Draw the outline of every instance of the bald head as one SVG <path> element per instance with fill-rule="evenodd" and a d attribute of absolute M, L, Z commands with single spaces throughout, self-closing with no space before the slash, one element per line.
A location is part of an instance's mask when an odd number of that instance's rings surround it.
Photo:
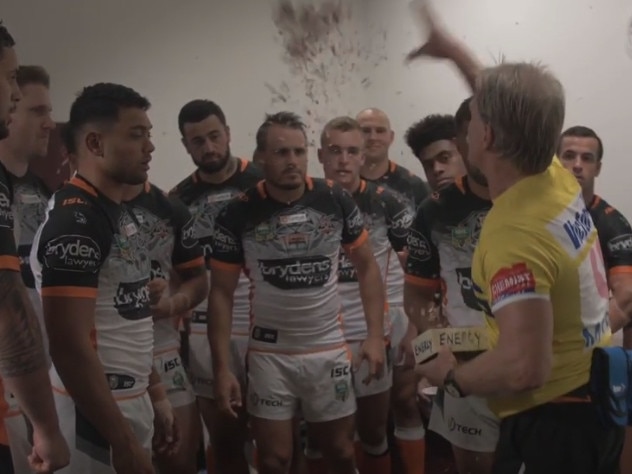
<path fill-rule="evenodd" d="M 390 121 L 387 114 L 382 110 L 375 108 L 367 108 L 358 113 L 356 119 L 360 125 L 365 136 L 366 147 L 365 152 L 366 164 L 377 164 L 388 160 L 388 152 L 394 138 L 394 134 L 391 128 Z"/>

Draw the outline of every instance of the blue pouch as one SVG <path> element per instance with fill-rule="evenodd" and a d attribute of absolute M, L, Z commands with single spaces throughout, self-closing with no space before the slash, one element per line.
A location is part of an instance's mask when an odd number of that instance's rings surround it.
<path fill-rule="evenodd" d="M 592 400 L 602 421 L 607 424 L 612 424 L 620 426 L 632 426 L 632 390 L 630 390 L 630 382 L 632 378 L 632 363 L 631 352 L 619 347 L 606 347 L 593 349 L 589 386 Z"/>

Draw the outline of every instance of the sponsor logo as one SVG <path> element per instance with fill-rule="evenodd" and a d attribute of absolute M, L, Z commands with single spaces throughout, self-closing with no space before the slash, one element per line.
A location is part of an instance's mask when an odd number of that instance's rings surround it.
<path fill-rule="evenodd" d="M 350 394 L 350 388 L 348 380 L 340 380 L 334 384 L 334 391 L 335 399 L 341 402 L 345 402 L 349 398 Z"/>
<path fill-rule="evenodd" d="M 297 214 L 289 215 L 285 215 L 279 216 L 279 223 L 282 225 L 288 225 L 302 223 L 307 222 L 308 218 L 306 213 L 299 213 Z"/>
<path fill-rule="evenodd" d="M 448 423 L 448 427 L 451 432 L 456 432 L 471 436 L 481 436 L 482 432 L 482 428 L 476 428 L 463 425 L 457 423 L 453 417 L 450 417 Z"/>
<path fill-rule="evenodd" d="M 194 225 L 195 222 L 193 218 L 190 218 L 188 222 L 182 227 L 181 234 L 181 244 L 183 248 L 190 249 L 196 246 L 198 243 Z"/>
<path fill-rule="evenodd" d="M 99 268 L 102 262 L 102 253 L 98 244 L 92 239 L 88 237 L 80 235 L 65 235 L 54 239 L 50 241 L 45 245 L 44 254 L 44 264 L 49 268 L 72 271 L 87 272 L 96 272 Z"/>
<path fill-rule="evenodd" d="M 535 278 L 532 272 L 525 263 L 518 263 L 509 267 L 501 268 L 493 277 L 491 281 L 491 292 L 492 306 L 506 299 L 519 295 L 531 293 L 535 293 L 535 289 L 536 285 Z"/>
<path fill-rule="evenodd" d="M 123 282 L 119 283 L 114 299 L 114 306 L 117 310 L 120 316 L 128 320 L 137 320 L 151 317 L 151 312 L 149 306 L 149 290 L 147 286 L 147 279 L 135 282 Z"/>
<path fill-rule="evenodd" d="M 350 366 L 351 365 L 347 364 L 346 365 L 335 367 L 331 369 L 330 373 L 330 377 L 333 378 L 337 378 L 349 376 L 351 372 Z"/>
<path fill-rule="evenodd" d="M 632 234 L 625 234 L 614 238 L 610 240 L 607 244 L 608 249 L 611 253 L 622 252 L 627 252 L 632 251 Z"/>
<path fill-rule="evenodd" d="M 471 277 L 471 268 L 467 267 L 465 268 L 457 268 L 456 271 L 457 281 L 461 289 L 461 294 L 464 303 L 468 308 L 476 310 L 480 310 L 479 303 L 474 291 L 474 286 Z"/>
<path fill-rule="evenodd" d="M 432 255 L 430 244 L 427 238 L 421 233 L 411 228 L 407 239 L 408 255 L 411 259 L 415 259 L 421 261 L 428 261 Z"/>
<path fill-rule="evenodd" d="M 278 331 L 273 329 L 263 328 L 259 326 L 254 326 L 252 332 L 252 339 L 260 342 L 269 343 L 275 344 L 278 339 Z"/>
<path fill-rule="evenodd" d="M 364 216 L 356 206 L 346 220 L 347 229 L 350 233 L 354 233 L 355 231 L 359 231 L 364 228 Z"/>
<path fill-rule="evenodd" d="M 207 198 L 207 202 L 210 203 L 215 203 L 222 202 L 230 200 L 233 196 L 233 192 L 222 192 L 224 193 L 212 194 L 208 195 Z"/>
<path fill-rule="evenodd" d="M 584 348 L 588 349 L 593 347 L 599 343 L 603 338 L 610 330 L 609 319 L 607 316 L 597 323 L 585 326 L 582 331 L 582 335 L 584 340 Z"/>
<path fill-rule="evenodd" d="M 168 372 L 176 369 L 180 367 L 181 365 L 179 356 L 165 361 L 161 360 L 163 372 Z"/>
<path fill-rule="evenodd" d="M 110 390 L 121 390 L 130 389 L 134 387 L 136 381 L 133 377 L 126 375 L 117 374 L 113 374 L 105 373 Z"/>
<path fill-rule="evenodd" d="M 11 207 L 11 202 L 8 190 L 4 184 L 0 183 L 0 227 L 7 228 L 12 228 L 14 224 L 14 216 Z"/>
<path fill-rule="evenodd" d="M 253 392 L 249 397 L 251 405 L 255 407 L 257 406 L 270 407 L 282 407 L 283 405 L 282 401 L 273 399 L 265 398 L 260 397 L 259 395 Z"/>
<path fill-rule="evenodd" d="M 399 231 L 407 231 L 410 227 L 413 221 L 413 215 L 408 212 L 407 210 L 403 210 L 394 216 L 390 224 L 390 229 L 396 232 Z"/>
<path fill-rule="evenodd" d="M 317 287 L 323 286 L 329 279 L 331 275 L 332 263 L 330 259 L 326 257 L 305 257 L 303 258 L 291 258 L 281 259 L 259 260 L 258 264 L 259 270 L 264 280 L 271 285 L 281 289 L 299 289 Z"/>
<path fill-rule="evenodd" d="M 566 221 L 563 225 L 564 230 L 570 239 L 575 250 L 579 250 L 582 246 L 590 234 L 593 228 L 593 223 L 588 210 L 585 208 L 580 212 L 576 212 L 574 218 L 574 219 Z"/>
<path fill-rule="evenodd" d="M 84 225 L 87 224 L 87 220 L 86 216 L 82 213 L 77 211 L 75 211 L 73 215 L 76 223 Z"/>
<path fill-rule="evenodd" d="M 212 247 L 211 254 L 213 251 L 221 253 L 239 253 L 239 244 L 237 240 L 230 231 L 221 226 L 218 226 L 213 234 Z"/>
<path fill-rule="evenodd" d="M 182 372 L 179 370 L 174 373 L 172 378 L 171 387 L 168 388 L 167 392 L 170 393 L 182 391 L 186 390 L 186 380 Z"/>
<path fill-rule="evenodd" d="M 275 239 L 275 232 L 273 227 L 269 223 L 265 223 L 265 222 L 255 227 L 254 231 L 255 235 L 255 240 L 258 242 L 263 242 Z"/>
<path fill-rule="evenodd" d="M 338 281 L 341 283 L 350 283 L 358 281 L 356 269 L 355 268 L 345 253 L 341 251 L 340 255 L 338 273 Z"/>
<path fill-rule="evenodd" d="M 193 311 L 191 322 L 197 324 L 206 324 L 207 322 L 207 312 L 205 311 Z"/>
<path fill-rule="evenodd" d="M 288 250 L 296 251 L 307 250 L 309 246 L 309 242 L 310 238 L 309 234 L 299 233 L 293 233 L 278 237 L 283 242 Z"/>
<path fill-rule="evenodd" d="M 152 280 L 158 278 L 166 279 L 166 276 L 162 269 L 161 263 L 155 260 L 152 260 L 151 263 L 150 280 Z"/>

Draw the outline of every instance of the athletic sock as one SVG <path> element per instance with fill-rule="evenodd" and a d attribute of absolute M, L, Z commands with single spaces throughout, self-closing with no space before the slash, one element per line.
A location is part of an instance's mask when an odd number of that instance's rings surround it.
<path fill-rule="evenodd" d="M 394 433 L 400 456 L 405 469 L 405 474 L 425 474 L 425 431 L 422 425 L 418 427 L 406 428 L 396 427 Z"/>

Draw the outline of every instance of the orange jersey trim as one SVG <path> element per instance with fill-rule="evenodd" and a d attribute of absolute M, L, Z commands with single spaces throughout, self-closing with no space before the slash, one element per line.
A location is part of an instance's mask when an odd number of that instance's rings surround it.
<path fill-rule="evenodd" d="M 631 274 L 632 272 L 632 266 L 627 266 L 621 265 L 623 266 L 616 266 L 611 268 L 608 273 L 609 276 L 615 275 L 626 274 Z"/>
<path fill-rule="evenodd" d="M 41 293 L 42 297 L 60 297 L 83 298 L 91 298 L 93 299 L 97 297 L 98 292 L 97 288 L 78 287 L 72 286 L 60 286 L 56 287 L 50 287 L 42 288 Z"/>
<path fill-rule="evenodd" d="M 20 271 L 20 264 L 19 260 L 17 256 L 8 255 L 0 256 L 0 270 L 5 270 Z"/>
<path fill-rule="evenodd" d="M 184 270 L 193 268 L 198 267 L 204 267 L 205 265 L 205 261 L 203 256 L 194 259 L 190 261 L 179 264 L 174 267 L 177 270 Z"/>
<path fill-rule="evenodd" d="M 353 242 L 352 243 L 343 245 L 343 249 L 348 252 L 352 251 L 358 248 L 364 244 L 367 240 L 369 235 L 366 229 L 365 228 L 357 239 Z"/>
<path fill-rule="evenodd" d="M 438 279 L 431 279 L 423 278 L 407 274 L 405 276 L 405 282 L 418 287 L 435 289 L 437 290 L 441 289 L 441 281 Z"/>

